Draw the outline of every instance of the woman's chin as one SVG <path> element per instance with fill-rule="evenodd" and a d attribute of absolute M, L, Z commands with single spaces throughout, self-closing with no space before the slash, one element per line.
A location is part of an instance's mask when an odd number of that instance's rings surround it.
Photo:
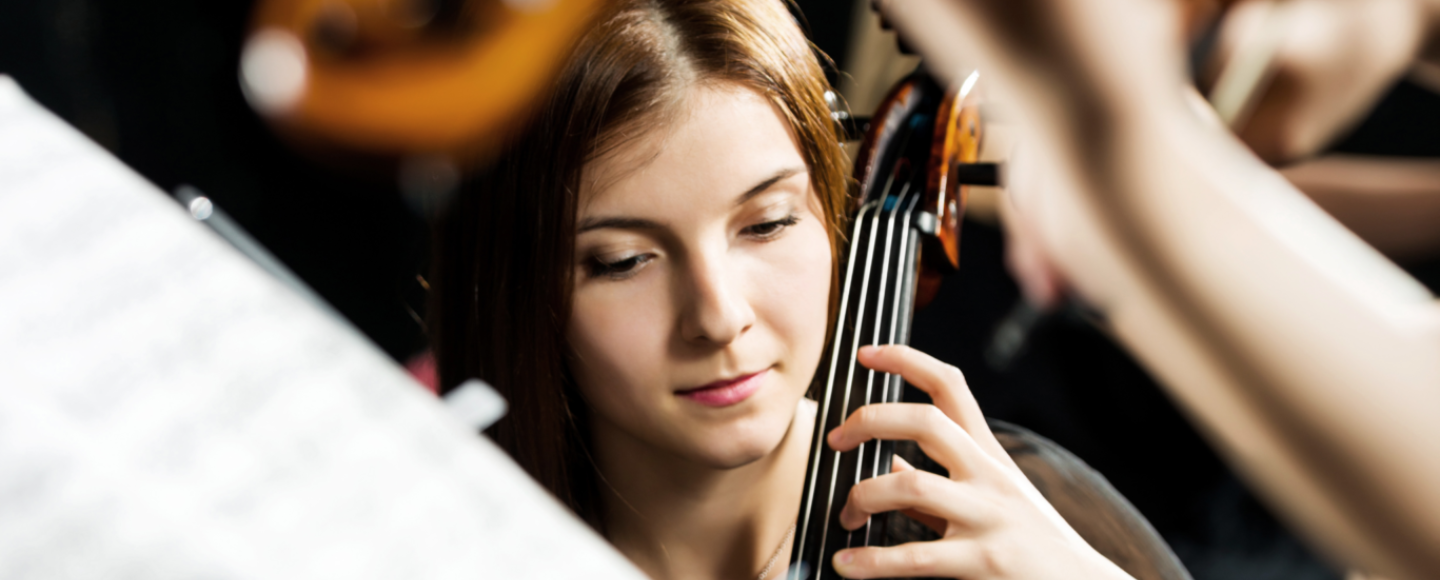
<path fill-rule="evenodd" d="M 783 421 L 768 421 L 761 425 L 753 424 L 727 425 L 718 429 L 707 429 L 698 439 L 692 449 L 696 460 L 715 469 L 732 469 L 742 467 L 763 459 L 776 451 L 784 441 L 790 425 L 790 420 Z"/>
<path fill-rule="evenodd" d="M 706 450 L 699 461 L 713 468 L 722 470 L 740 468 L 765 458 L 774 450 L 776 446 L 752 445 L 744 445 L 742 446 L 733 446 L 723 449 Z"/>

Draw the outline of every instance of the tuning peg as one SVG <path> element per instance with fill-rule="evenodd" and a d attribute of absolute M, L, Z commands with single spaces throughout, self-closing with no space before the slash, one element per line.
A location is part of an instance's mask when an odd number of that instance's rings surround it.
<path fill-rule="evenodd" d="M 999 163 L 989 162 L 979 162 L 975 163 L 955 162 L 952 167 L 952 175 L 956 182 L 963 185 L 990 186 L 1001 186 L 1001 167 Z"/>

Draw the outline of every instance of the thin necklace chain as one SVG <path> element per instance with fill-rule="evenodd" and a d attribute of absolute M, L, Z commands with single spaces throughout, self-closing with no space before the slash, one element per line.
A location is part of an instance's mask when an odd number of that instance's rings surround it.
<path fill-rule="evenodd" d="M 793 537 L 796 530 L 796 524 L 792 523 L 785 537 L 777 547 L 764 568 L 758 575 L 756 580 L 765 580 L 773 568 L 785 546 Z"/>

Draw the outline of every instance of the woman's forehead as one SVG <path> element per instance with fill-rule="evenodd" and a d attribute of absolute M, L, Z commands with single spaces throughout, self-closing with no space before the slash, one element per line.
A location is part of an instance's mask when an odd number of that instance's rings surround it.
<path fill-rule="evenodd" d="M 719 202 L 744 194 L 750 187 L 786 169 L 806 167 L 793 131 L 774 103 L 753 90 L 731 83 L 694 85 L 682 101 L 682 112 L 672 120 L 618 146 L 608 154 L 585 165 L 580 195 L 580 214 L 662 208 L 676 203 Z"/>

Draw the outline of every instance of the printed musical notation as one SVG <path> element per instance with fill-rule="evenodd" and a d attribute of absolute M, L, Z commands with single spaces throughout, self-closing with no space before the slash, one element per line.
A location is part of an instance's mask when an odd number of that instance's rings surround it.
<path fill-rule="evenodd" d="M 456 421 L 441 405 L 363 338 L 322 314 L 250 263 L 153 186 L 26 97 L 11 80 L 0 75 L 0 578 L 30 578 L 641 578 L 633 566 L 526 476 L 503 452 Z"/>

